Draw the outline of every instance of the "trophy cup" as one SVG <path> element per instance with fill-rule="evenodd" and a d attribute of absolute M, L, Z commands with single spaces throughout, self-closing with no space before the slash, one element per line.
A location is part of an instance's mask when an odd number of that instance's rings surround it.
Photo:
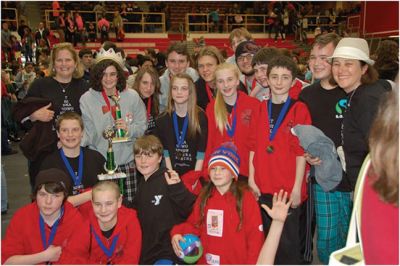
<path fill-rule="evenodd" d="M 123 142 L 127 142 L 128 141 L 128 137 L 126 137 L 127 133 L 125 130 L 121 129 L 116 129 L 116 133 L 114 138 L 113 136 L 113 143 Z M 121 119 L 122 117 L 119 101 L 120 100 L 120 96 L 114 95 L 110 98 L 114 101 L 115 105 L 116 116 L 115 119 Z"/>
<path fill-rule="evenodd" d="M 114 136 L 115 138 L 115 131 L 113 127 L 109 125 L 103 132 L 103 137 L 108 140 L 107 160 L 104 166 L 104 170 L 108 173 L 104 174 L 99 174 L 98 177 L 99 180 L 110 180 L 119 179 L 119 184 L 121 193 L 123 194 L 124 190 L 124 184 L 123 179 L 127 177 L 125 173 L 121 172 L 117 173 L 116 171 L 118 167 L 115 162 L 114 157 L 114 152 L 112 147 L 113 141 Z"/>

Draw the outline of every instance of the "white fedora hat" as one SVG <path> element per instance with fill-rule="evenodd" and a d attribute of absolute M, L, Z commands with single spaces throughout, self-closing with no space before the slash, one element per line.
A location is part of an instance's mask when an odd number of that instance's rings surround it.
<path fill-rule="evenodd" d="M 366 40 L 361 38 L 345 38 L 341 39 L 336 47 L 332 56 L 327 58 L 332 61 L 333 58 L 337 58 L 354 59 L 362 61 L 370 65 L 372 65 L 376 62 L 374 60 L 370 59 L 369 54 L 369 49 L 368 44 Z"/>

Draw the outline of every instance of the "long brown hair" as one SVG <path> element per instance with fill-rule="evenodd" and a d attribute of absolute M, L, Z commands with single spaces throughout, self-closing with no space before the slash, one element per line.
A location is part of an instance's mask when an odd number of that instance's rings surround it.
<path fill-rule="evenodd" d="M 236 200 L 236 210 L 239 216 L 239 223 L 237 226 L 237 231 L 240 231 L 242 227 L 243 219 L 243 198 L 245 191 L 248 187 L 246 184 L 237 182 L 236 180 L 232 179 L 232 182 L 228 191 L 232 193 Z M 200 215 L 199 220 L 196 225 L 196 226 L 200 227 L 203 224 L 205 215 L 205 208 L 207 204 L 207 202 L 211 195 L 211 192 L 215 189 L 215 185 L 211 182 L 209 182 L 202 190 L 200 194 L 199 193 L 200 207 Z"/>
<path fill-rule="evenodd" d="M 399 198 L 399 110 L 398 93 L 393 91 L 386 94 L 386 97 L 379 107 L 377 115 L 371 127 L 369 138 L 369 144 L 372 167 L 370 172 L 375 178 L 373 185 L 374 190 L 376 191 L 385 202 L 398 206 Z"/>
<path fill-rule="evenodd" d="M 148 73 L 150 76 L 155 87 L 154 94 L 153 92 L 152 99 L 152 104 L 154 109 L 153 109 L 156 115 L 160 114 L 159 113 L 159 99 L 161 83 L 160 84 L 159 76 L 156 70 L 152 67 L 148 68 L 144 67 L 146 68 L 140 68 L 137 73 L 133 86 L 133 89 L 137 91 L 140 96 L 143 97 L 140 91 L 140 83 L 144 75 L 144 74 Z"/>
<path fill-rule="evenodd" d="M 187 104 L 187 109 L 189 122 L 188 131 L 188 136 L 195 137 L 197 133 L 201 133 L 199 118 L 199 113 L 202 110 L 197 105 L 197 100 L 196 89 L 192 79 L 189 74 L 183 73 L 178 73 L 171 78 L 169 92 L 168 100 L 168 104 L 165 113 L 171 116 L 175 109 L 174 101 L 172 97 L 172 89 L 175 79 L 184 79 L 188 81 L 189 93 L 189 98 Z"/>

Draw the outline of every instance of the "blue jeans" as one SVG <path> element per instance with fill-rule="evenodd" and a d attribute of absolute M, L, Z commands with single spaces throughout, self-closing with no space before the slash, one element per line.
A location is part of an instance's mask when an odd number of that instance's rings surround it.
<path fill-rule="evenodd" d="M 8 210 L 8 204 L 7 187 L 6 180 L 4 170 L 2 165 L 1 168 L 1 212 L 3 212 Z"/>

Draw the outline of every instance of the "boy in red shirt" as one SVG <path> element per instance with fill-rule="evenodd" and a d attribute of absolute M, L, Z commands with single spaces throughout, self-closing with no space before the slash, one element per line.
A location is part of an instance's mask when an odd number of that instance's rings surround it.
<path fill-rule="evenodd" d="M 305 234 L 305 219 L 303 204 L 307 197 L 306 187 L 304 179 L 306 167 L 306 161 L 304 157 L 304 150 L 300 147 L 297 137 L 291 133 L 291 128 L 298 124 L 311 124 L 311 118 L 305 103 L 295 101 L 289 97 L 289 91 L 296 81 L 296 66 L 291 58 L 284 56 L 276 56 L 268 66 L 267 74 L 271 92 L 271 98 L 267 101 L 262 102 L 260 110 L 253 123 L 251 132 L 254 136 L 257 145 L 253 146 L 250 153 L 249 173 L 249 185 L 259 198 L 259 202 L 271 207 L 273 194 L 281 189 L 290 192 L 291 208 L 283 230 L 281 241 L 276 255 L 275 264 L 302 264 L 303 235 Z M 262 211 L 263 224 L 265 232 L 268 232 L 272 219 Z"/>
<path fill-rule="evenodd" d="M 102 181 L 93 186 L 92 193 L 92 202 L 88 202 L 80 208 L 84 217 L 88 219 L 90 223 L 90 229 L 91 237 L 88 238 L 85 246 L 90 247 L 89 264 L 138 264 L 141 250 L 142 233 L 138 219 L 135 211 L 122 206 L 122 197 L 118 185 L 111 181 Z"/>
<path fill-rule="evenodd" d="M 79 264 L 86 263 L 87 259 L 87 250 L 80 244 L 82 239 L 89 239 L 89 227 L 80 214 L 66 199 L 72 189 L 71 178 L 67 176 L 64 172 L 58 169 L 53 168 L 45 170 L 39 172 L 35 180 L 34 194 L 34 201 L 18 210 L 13 217 L 7 229 L 5 237 L 2 241 L 2 264 L 43 264 L 47 263 L 60 264 Z"/>

